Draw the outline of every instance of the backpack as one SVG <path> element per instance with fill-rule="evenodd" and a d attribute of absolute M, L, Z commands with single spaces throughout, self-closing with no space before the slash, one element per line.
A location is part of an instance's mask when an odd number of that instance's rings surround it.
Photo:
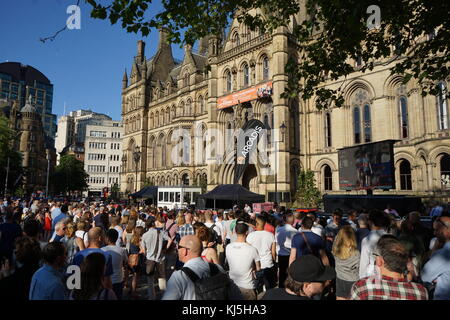
<path fill-rule="evenodd" d="M 231 283 L 231 281 L 228 274 L 221 272 L 215 264 L 209 263 L 210 272 L 210 276 L 205 278 L 200 279 L 192 270 L 187 267 L 184 267 L 181 269 L 195 285 L 195 290 L 196 300 L 229 300 L 229 290 Z"/>
<path fill-rule="evenodd" d="M 209 229 L 212 234 L 213 240 L 216 244 L 222 244 L 222 237 L 218 235 L 218 233 L 214 230 L 215 224 L 213 224 Z"/>

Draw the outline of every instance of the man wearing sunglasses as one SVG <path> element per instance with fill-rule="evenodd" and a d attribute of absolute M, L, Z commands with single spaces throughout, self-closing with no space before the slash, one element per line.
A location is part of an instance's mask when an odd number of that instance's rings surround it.
<path fill-rule="evenodd" d="M 371 252 L 375 259 L 375 274 L 361 279 L 354 283 L 351 290 L 351 300 L 428 300 L 428 293 L 424 286 L 418 283 L 408 282 L 406 276 L 408 259 L 409 257 L 408 252 L 402 243 L 392 235 L 383 235 L 377 243 L 376 249 Z"/>
<path fill-rule="evenodd" d="M 435 224 L 436 225 L 435 234 L 438 240 L 444 244 L 443 248 L 439 249 L 432 255 L 430 260 L 426 263 L 422 271 L 421 278 L 424 283 L 430 288 L 434 288 L 433 300 L 450 300 L 450 217 L 446 216 L 442 216 L 436 219 Z"/>
<path fill-rule="evenodd" d="M 184 263 L 184 267 L 189 268 L 198 278 L 203 279 L 210 276 L 210 268 L 209 264 L 201 258 L 202 245 L 199 239 L 193 235 L 189 235 L 182 237 L 177 246 L 179 260 Z M 186 272 L 179 270 L 173 273 L 167 283 L 167 288 L 161 300 L 197 300 L 195 289 L 195 285 Z M 242 299 L 240 292 L 236 285 L 230 287 L 229 298 L 233 300 L 238 299 Z M 218 265 L 215 265 L 221 273 L 225 271 Z"/>

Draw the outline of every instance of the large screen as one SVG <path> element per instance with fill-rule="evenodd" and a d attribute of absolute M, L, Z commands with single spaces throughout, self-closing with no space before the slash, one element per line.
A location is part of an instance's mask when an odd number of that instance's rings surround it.
<path fill-rule="evenodd" d="M 393 189 L 395 189 L 395 179 L 393 157 L 393 144 L 397 141 L 393 140 L 387 140 L 378 142 L 365 144 L 341 149 L 338 151 L 339 165 L 339 184 L 341 190 Z"/>

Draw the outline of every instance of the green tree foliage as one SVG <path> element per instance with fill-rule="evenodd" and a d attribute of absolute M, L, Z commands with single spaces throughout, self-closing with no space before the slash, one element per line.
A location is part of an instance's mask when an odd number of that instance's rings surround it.
<path fill-rule="evenodd" d="M 18 151 L 14 149 L 14 142 L 20 135 L 9 127 L 9 120 L 1 114 L 0 116 L 0 183 L 2 192 L 4 192 L 4 186 L 6 178 L 7 169 L 8 165 L 8 157 L 9 159 L 8 188 L 8 194 L 13 194 L 16 189 L 20 187 L 21 183 L 20 184 L 21 179 L 17 179 L 23 174 L 22 161 L 22 154 Z"/>
<path fill-rule="evenodd" d="M 115 201 L 119 200 L 119 197 L 120 189 L 117 183 L 116 183 L 112 185 L 109 194 L 109 198 Z"/>
<path fill-rule="evenodd" d="M 74 155 L 62 155 L 59 164 L 55 169 L 51 182 L 57 194 L 64 194 L 68 195 L 74 191 L 82 191 L 86 190 L 88 186 L 87 182 L 88 174 L 85 172 L 83 163 L 76 159 Z"/>
<path fill-rule="evenodd" d="M 144 36 L 148 35 L 151 29 L 163 26 L 170 28 L 169 40 L 178 43 L 191 43 L 208 34 L 222 34 L 224 28 L 235 15 L 253 30 L 258 29 L 271 32 L 277 28 L 288 25 L 292 16 L 298 13 L 305 18 L 294 26 L 292 32 L 299 45 L 300 55 L 297 61 L 290 60 L 285 68 L 289 76 L 288 88 L 283 94 L 286 98 L 299 96 L 305 100 L 317 95 L 316 105 L 319 109 L 333 106 L 341 106 L 344 102 L 342 89 L 346 81 L 337 89 L 319 87 L 324 81 L 331 80 L 344 79 L 355 70 L 353 61 L 360 58 L 362 62 L 361 72 L 372 70 L 375 66 L 397 61 L 390 73 L 402 75 L 405 83 L 414 78 L 419 84 L 422 95 L 438 93 L 437 81 L 445 79 L 449 76 L 450 19 L 448 17 L 450 10 L 450 1 L 434 0 L 273 0 L 162 0 L 164 9 L 156 14 L 152 8 L 152 0 L 112 0 L 106 1 L 86 0 L 92 7 L 91 17 L 102 19 L 109 19 L 112 25 L 121 20 L 121 26 L 129 32 L 140 33 Z M 380 9 L 381 24 L 376 28 L 368 28 L 368 20 L 372 22 L 371 11 L 367 12 L 370 5 L 377 5 Z M 261 7 L 263 14 L 250 15 L 248 10 Z"/>
<path fill-rule="evenodd" d="M 299 174 L 298 179 L 298 187 L 297 191 L 295 195 L 293 206 L 296 207 L 313 208 L 317 208 L 321 202 L 322 197 L 320 191 L 317 189 L 314 176 L 314 172 L 310 170 L 305 170 L 307 171 L 302 170 Z"/>

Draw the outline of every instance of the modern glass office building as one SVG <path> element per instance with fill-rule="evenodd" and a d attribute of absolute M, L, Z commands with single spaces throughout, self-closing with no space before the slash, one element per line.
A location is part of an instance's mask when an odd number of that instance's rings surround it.
<path fill-rule="evenodd" d="M 0 63 L 0 99 L 17 100 L 20 102 L 20 109 L 24 106 L 29 96 L 31 96 L 32 102 L 38 111 L 42 116 L 43 127 L 46 134 L 54 143 L 57 128 L 56 115 L 52 113 L 53 91 L 53 85 L 45 75 L 35 68 L 15 62 Z"/>

